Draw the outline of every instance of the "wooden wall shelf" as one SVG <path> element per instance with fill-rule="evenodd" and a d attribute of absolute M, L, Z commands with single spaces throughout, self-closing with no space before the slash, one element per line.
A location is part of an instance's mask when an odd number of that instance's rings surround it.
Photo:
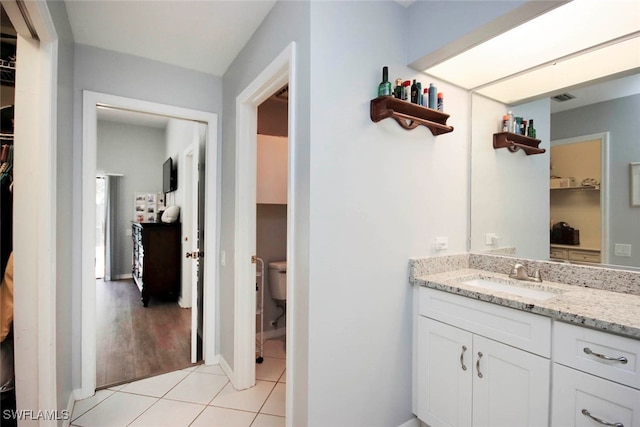
<path fill-rule="evenodd" d="M 522 135 L 509 132 L 500 132 L 493 135 L 493 145 L 494 149 L 505 148 L 512 152 L 515 152 L 521 149 L 524 150 L 527 155 L 538 154 L 546 153 L 546 150 L 538 147 L 541 142 L 541 140 L 536 139 Z"/>
<path fill-rule="evenodd" d="M 433 135 L 438 135 L 451 132 L 455 129 L 445 124 L 450 115 L 425 107 L 395 98 L 391 96 L 383 96 L 371 100 L 370 109 L 370 114 L 372 122 L 378 122 L 387 118 L 392 118 L 403 128 L 409 130 L 414 129 L 421 125 L 429 128 Z"/>

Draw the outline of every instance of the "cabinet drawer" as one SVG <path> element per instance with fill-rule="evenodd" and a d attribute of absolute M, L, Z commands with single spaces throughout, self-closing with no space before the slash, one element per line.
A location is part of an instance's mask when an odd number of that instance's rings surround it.
<path fill-rule="evenodd" d="M 566 259 L 568 258 L 567 249 L 553 248 L 554 247 L 550 248 L 550 256 L 551 258 L 560 259 Z"/>
<path fill-rule="evenodd" d="M 493 304 L 424 287 L 420 287 L 419 315 L 428 317 L 530 352 L 549 358 L 551 342 L 550 338 L 551 320 L 545 317 Z"/>
<path fill-rule="evenodd" d="M 586 262 L 600 263 L 600 253 L 595 251 L 575 250 L 571 249 L 568 254 L 569 260 L 577 261 Z"/>
<path fill-rule="evenodd" d="M 564 427 L 568 426 L 583 427 L 594 427 L 600 425 L 613 425 L 619 423 L 625 427 L 640 427 L 640 391 L 560 365 L 554 363 L 553 369 L 552 406 L 552 414 L 551 423 L 552 427 Z M 592 418 L 588 414 L 601 420 L 600 424 Z"/>
<path fill-rule="evenodd" d="M 640 389 L 640 340 L 636 340 L 561 322 L 555 322 L 554 327 L 553 343 L 554 353 L 553 357 L 554 361 L 570 367 L 636 388 Z M 617 360 L 610 360 L 606 358 L 612 358 Z"/>

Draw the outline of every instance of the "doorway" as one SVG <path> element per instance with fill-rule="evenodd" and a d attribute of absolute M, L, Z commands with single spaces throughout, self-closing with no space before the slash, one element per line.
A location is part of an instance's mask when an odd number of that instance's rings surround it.
<path fill-rule="evenodd" d="M 82 387 L 77 398 L 81 399 L 93 395 L 96 388 L 96 288 L 88 284 L 95 283 L 95 266 L 94 266 L 96 218 L 95 189 L 97 142 L 97 109 L 103 105 L 118 109 L 200 122 L 206 124 L 205 141 L 207 148 L 205 154 L 206 169 L 204 183 L 209 190 L 205 194 L 204 243 L 208 248 L 208 253 L 214 261 L 217 256 L 217 220 L 218 211 L 216 193 L 218 176 L 217 163 L 217 118 L 216 114 L 88 91 L 83 91 L 83 186 L 82 239 L 82 281 L 83 285 L 82 300 L 82 323 L 88 327 L 82 328 Z M 203 293 L 202 300 L 203 324 L 202 333 L 203 359 L 205 364 L 213 364 L 218 361 L 215 352 L 216 266 L 213 262 L 203 264 Z"/>
<path fill-rule="evenodd" d="M 256 254 L 256 183 L 257 107 L 276 91 L 288 84 L 289 90 L 288 121 L 288 135 L 287 208 L 287 309 L 286 352 L 289 356 L 286 360 L 286 418 L 288 425 L 292 425 L 296 390 L 294 375 L 298 362 L 303 365 L 304 352 L 292 353 L 297 335 L 296 324 L 292 319 L 302 318 L 297 315 L 296 293 L 292 282 L 296 276 L 296 252 L 295 220 L 296 216 L 295 165 L 296 152 L 295 111 L 296 80 L 295 75 L 295 43 L 291 43 L 236 97 L 236 191 L 234 241 L 234 293 L 235 309 L 233 314 L 234 330 L 233 369 L 222 359 L 220 364 L 236 389 L 245 389 L 255 385 L 256 338 L 256 264 L 252 263 Z M 301 332 L 306 325 L 300 325 Z"/>
<path fill-rule="evenodd" d="M 550 253 L 552 259 L 582 263 L 607 264 L 608 258 L 608 135 L 603 133 L 560 140 L 552 141 L 550 152 L 550 195 L 551 245 Z"/>

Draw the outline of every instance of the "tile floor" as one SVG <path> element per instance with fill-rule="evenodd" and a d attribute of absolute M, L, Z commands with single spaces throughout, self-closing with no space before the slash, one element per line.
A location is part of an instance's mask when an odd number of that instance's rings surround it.
<path fill-rule="evenodd" d="M 283 339 L 265 340 L 263 364 L 256 364 L 256 386 L 246 390 L 236 391 L 218 365 L 210 366 L 200 365 L 99 391 L 92 397 L 75 403 L 71 418 L 71 426 L 94 427 L 188 427 L 285 427 L 285 370 L 286 358 Z"/>

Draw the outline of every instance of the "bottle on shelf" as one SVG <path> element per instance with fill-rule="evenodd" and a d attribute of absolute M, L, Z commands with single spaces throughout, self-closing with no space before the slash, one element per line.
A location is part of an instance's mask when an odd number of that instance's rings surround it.
<path fill-rule="evenodd" d="M 413 82 L 411 86 L 411 103 L 417 104 L 418 102 L 418 93 L 417 84 L 415 79 L 413 79 Z"/>
<path fill-rule="evenodd" d="M 391 82 L 389 82 L 388 77 L 388 67 L 384 65 L 382 75 L 382 82 L 379 84 L 378 89 L 378 96 L 389 96 L 393 93 L 392 92 Z"/>
<path fill-rule="evenodd" d="M 509 130 L 509 116 L 510 115 L 506 114 L 504 116 L 503 114 L 502 125 L 502 131 L 504 132 L 508 132 Z"/>
<path fill-rule="evenodd" d="M 411 81 L 409 80 L 407 80 L 403 82 L 403 100 L 410 102 L 411 100 L 410 96 L 411 94 L 411 90 L 410 85 L 411 87 Z"/>
<path fill-rule="evenodd" d="M 532 119 L 530 119 L 528 128 L 527 135 L 528 136 L 532 138 L 536 138 L 536 131 L 534 127 L 534 120 Z"/>
<path fill-rule="evenodd" d="M 396 85 L 394 89 L 394 97 L 398 99 L 403 99 L 403 88 L 402 83 L 403 85 L 403 81 L 401 78 L 397 78 L 399 79 L 396 79 Z"/>
<path fill-rule="evenodd" d="M 429 91 L 429 89 L 428 88 L 424 88 L 423 92 L 422 103 L 421 105 L 425 107 L 428 107 Z"/>
<path fill-rule="evenodd" d="M 416 103 L 419 105 L 422 105 L 423 101 L 423 95 L 422 86 L 421 82 L 417 82 L 417 99 Z"/>
<path fill-rule="evenodd" d="M 513 133 L 515 133 L 515 124 L 513 114 L 511 110 L 509 110 L 507 114 L 508 116 L 508 127 L 507 131 Z"/>
<path fill-rule="evenodd" d="M 438 92 L 437 95 L 437 110 L 441 112 L 445 111 L 444 110 L 444 103 L 443 94 L 442 92 Z"/>
<path fill-rule="evenodd" d="M 430 83 L 429 88 L 429 98 L 428 107 L 432 109 L 436 109 L 437 107 L 437 88 L 432 84 L 434 83 Z"/>

